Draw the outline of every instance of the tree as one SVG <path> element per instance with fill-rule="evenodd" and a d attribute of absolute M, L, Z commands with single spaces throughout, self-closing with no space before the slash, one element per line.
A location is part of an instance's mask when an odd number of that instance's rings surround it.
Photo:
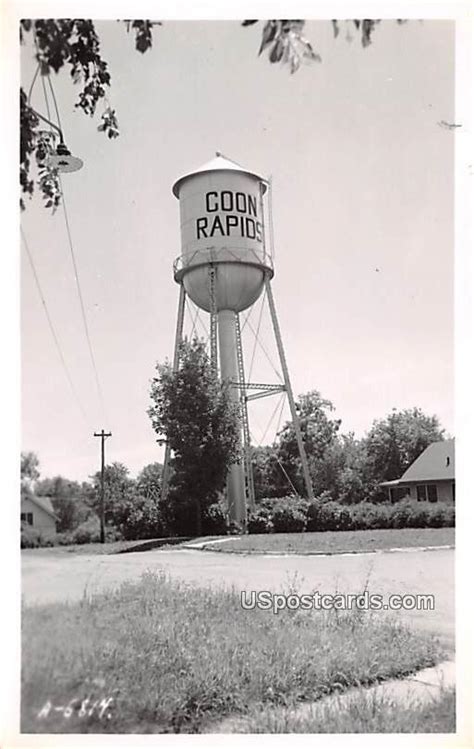
<path fill-rule="evenodd" d="M 136 488 L 138 493 L 142 496 L 153 500 L 157 502 L 159 499 L 161 491 L 161 485 L 163 466 L 158 461 L 145 466 L 136 477 Z"/>
<path fill-rule="evenodd" d="M 104 470 L 104 490 L 105 520 L 106 524 L 110 524 L 119 527 L 126 519 L 129 509 L 129 505 L 133 501 L 135 494 L 135 482 L 129 476 L 129 471 L 127 467 L 117 461 L 106 466 Z M 93 493 L 91 499 L 91 505 L 99 517 L 100 516 L 101 472 L 99 471 L 92 476 Z"/>
<path fill-rule="evenodd" d="M 40 477 L 39 466 L 39 460 L 35 452 L 21 452 L 21 478 L 22 484 L 26 479 L 26 482 L 34 482 Z"/>
<path fill-rule="evenodd" d="M 52 478 L 46 478 L 38 482 L 36 486 L 36 495 L 50 498 L 57 518 L 57 530 L 60 532 L 68 532 L 74 530 L 78 525 L 86 520 L 92 512 L 87 500 L 90 495 L 91 488 L 89 484 L 83 483 L 82 485 L 75 481 L 71 481 L 59 475 Z"/>
<path fill-rule="evenodd" d="M 229 466 L 238 459 L 238 409 L 230 398 L 228 383 L 221 383 L 212 367 L 203 342 L 195 339 L 191 342 L 185 341 L 180 346 L 180 368 L 175 372 L 169 364 L 157 364 L 157 377 L 152 380 L 150 393 L 152 404 L 148 411 L 154 430 L 159 437 L 166 437 L 173 453 L 169 500 L 173 505 L 172 509 L 176 523 L 184 524 L 195 533 L 201 535 L 202 517 L 205 509 L 216 500 L 224 485 Z M 194 523 L 189 519 L 190 507 L 194 507 Z"/>
<path fill-rule="evenodd" d="M 271 498 L 281 496 L 282 492 L 281 486 L 284 475 L 281 468 L 278 463 L 278 458 L 275 446 L 270 446 L 253 447 L 252 451 L 252 463 L 255 493 L 255 497 L 257 501 L 265 498 Z M 286 488 L 283 493 L 288 494 L 292 487 L 287 483 Z"/>
<path fill-rule="evenodd" d="M 374 421 L 373 425 L 366 437 L 367 462 L 371 477 L 376 482 L 398 479 L 409 466 L 426 448 L 430 444 L 444 439 L 444 430 L 440 425 L 437 417 L 425 414 L 417 407 L 400 411 L 393 409 L 392 413 L 383 419 Z"/>
<path fill-rule="evenodd" d="M 116 112 L 108 103 L 107 96 L 111 81 L 108 64 L 101 55 L 100 40 L 93 22 L 89 19 L 23 19 L 20 23 L 20 40 L 22 44 L 28 34 L 33 36 L 38 70 L 27 94 L 20 88 L 20 184 L 23 195 L 32 195 L 34 191 L 34 181 L 31 177 L 31 161 L 35 159 L 38 170 L 38 184 L 47 208 L 55 209 L 60 205 L 61 191 L 57 170 L 48 165 L 48 155 L 54 152 L 56 145 L 55 136 L 40 129 L 41 119 L 30 104 L 30 97 L 37 75 L 49 78 L 51 70 L 56 74 L 64 67 L 69 70 L 73 83 L 81 85 L 76 106 L 92 118 L 100 101 L 104 105 L 98 130 L 102 132 L 111 140 L 119 136 L 119 127 Z M 271 63 L 281 63 L 289 66 L 291 73 L 295 73 L 303 61 L 322 61 L 303 34 L 305 20 L 268 20 L 263 23 L 261 42 L 258 54 L 268 51 L 268 58 Z M 127 31 L 135 33 L 135 49 L 144 54 L 153 45 L 153 27 L 162 25 L 160 21 L 142 20 L 137 19 L 124 21 Z M 365 48 L 370 44 L 373 31 L 379 20 L 365 19 L 351 21 Z M 244 20 L 241 25 L 247 27 L 261 22 L 257 20 Z M 339 33 L 339 21 L 332 21 L 335 38 Z M 20 201 L 21 207 L 25 208 L 22 196 Z"/>
<path fill-rule="evenodd" d="M 317 479 L 323 464 L 329 453 L 329 449 L 335 444 L 341 420 L 331 419 L 327 414 L 334 411 L 334 406 L 329 400 L 323 399 L 318 391 L 314 390 L 299 397 L 296 403 L 296 408 L 305 449 L 308 460 L 313 481 Z M 304 495 L 304 483 L 301 464 L 294 426 L 292 421 L 286 423 L 278 436 L 277 452 L 278 458 L 284 470 L 280 473 L 281 490 L 284 495 L 288 490 L 288 479 L 283 475 L 285 471 L 299 494 Z M 325 479 L 322 486 L 312 487 L 317 491 L 327 489 Z"/>
<path fill-rule="evenodd" d="M 338 439 L 338 447 L 340 454 L 340 460 L 335 496 L 332 497 L 344 504 L 353 504 L 369 498 L 373 488 L 367 468 L 367 458 L 365 440 L 357 440 L 352 432 L 346 435 L 340 435 Z"/>

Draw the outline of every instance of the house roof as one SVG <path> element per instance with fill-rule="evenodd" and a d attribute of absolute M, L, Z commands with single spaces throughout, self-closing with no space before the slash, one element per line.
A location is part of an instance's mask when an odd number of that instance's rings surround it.
<path fill-rule="evenodd" d="M 49 497 L 43 496 L 39 497 L 33 494 L 26 496 L 25 499 L 31 500 L 35 504 L 42 509 L 47 513 L 56 519 L 56 515 L 53 508 L 51 500 Z"/>
<path fill-rule="evenodd" d="M 399 480 L 399 484 L 417 482 L 427 480 L 454 480 L 455 476 L 455 454 L 454 439 L 450 439 L 430 444 L 425 450 L 408 468 Z"/>

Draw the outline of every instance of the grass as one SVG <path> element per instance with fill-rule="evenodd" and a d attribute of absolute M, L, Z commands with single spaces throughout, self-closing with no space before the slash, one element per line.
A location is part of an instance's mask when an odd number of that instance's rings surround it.
<path fill-rule="evenodd" d="M 135 551 L 145 551 L 161 547 L 168 548 L 189 539 L 172 538 L 163 538 L 139 540 L 122 540 L 103 543 L 94 543 L 63 545 L 36 548 L 32 549 L 22 549 L 22 554 L 30 555 L 31 554 L 62 556 L 69 554 L 80 555 L 98 555 L 117 554 Z"/>
<path fill-rule="evenodd" d="M 437 663 L 446 655 L 437 639 L 411 631 L 404 626 L 362 611 L 282 611 L 277 615 L 259 609 L 248 611 L 241 608 L 239 590 L 195 589 L 162 576 L 145 575 L 139 583 L 128 583 L 116 591 L 72 604 L 53 604 L 22 609 L 22 681 L 21 724 L 23 733 L 126 733 L 199 732 L 211 721 L 271 706 L 290 706 L 361 684 L 369 684 L 406 674 Z"/>
<path fill-rule="evenodd" d="M 303 554 L 320 553 L 332 553 L 370 551 L 404 547 L 454 545 L 454 528 L 426 528 L 424 529 L 383 529 L 352 531 L 340 531 L 258 534 L 232 538 L 222 544 L 207 544 L 206 549 L 216 551 L 250 553 L 299 553 Z"/>
<path fill-rule="evenodd" d="M 413 699 L 403 706 L 383 696 L 373 697 L 363 691 L 352 696 L 349 701 L 342 706 L 336 701 L 333 705 L 315 703 L 307 710 L 297 712 L 289 708 L 266 709 L 241 722 L 237 732 L 242 733 L 341 733 L 456 733 L 456 697 L 454 689 L 444 689 L 438 699 L 433 698 L 428 704 L 421 704 Z"/>

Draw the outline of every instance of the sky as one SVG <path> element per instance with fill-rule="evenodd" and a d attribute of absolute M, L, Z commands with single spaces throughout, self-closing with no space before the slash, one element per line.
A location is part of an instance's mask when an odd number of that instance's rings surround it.
<path fill-rule="evenodd" d="M 179 206 L 170 189 L 177 178 L 213 158 L 216 151 L 263 175 L 271 175 L 275 276 L 272 283 L 294 394 L 316 389 L 334 404 L 343 431 L 363 436 L 375 421 L 394 409 L 417 407 L 436 415 L 449 433 L 454 434 L 453 342 L 454 338 L 454 133 L 439 123 L 454 123 L 454 22 L 415 19 L 401 26 L 387 19 L 376 28 L 371 46 L 363 50 L 357 37 L 348 41 L 345 25 L 335 40 L 330 21 L 308 21 L 305 34 L 323 61 L 303 66 L 296 74 L 258 54 L 261 27 L 242 28 L 237 21 L 167 22 L 154 30 L 153 49 L 140 56 L 124 26 L 114 21 L 96 23 L 113 81 L 108 98 L 118 117 L 121 137 L 109 142 L 97 129 L 98 123 L 73 107 L 78 93 L 66 71 L 52 77 L 68 147 L 85 162 L 82 171 L 63 175 L 66 204 L 90 336 L 105 405 L 101 408 L 82 322 L 63 210 L 51 215 L 37 194 L 22 215 L 22 226 L 77 397 L 72 392 L 54 343 L 24 247 L 21 257 L 22 449 L 38 453 L 42 476 L 62 475 L 82 481 L 98 469 L 101 445 L 92 433 L 103 428 L 113 432 L 107 443 L 107 460 L 125 462 L 133 475 L 146 464 L 163 458 L 146 412 L 155 363 L 172 357 L 178 294 L 172 274 L 172 261 L 180 254 Z M 249 413 L 254 444 L 271 442 L 288 411 L 275 396 L 258 403 Z M 251 327 L 258 328 L 261 300 L 252 311 L 246 330 L 246 362 L 253 362 L 251 381 L 279 381 L 260 345 L 255 348 Z M 263 311 L 259 340 L 275 368 L 279 370 L 267 309 Z M 36 68 L 30 44 L 22 48 L 21 84 L 28 90 Z M 41 83 L 36 82 L 31 104 L 45 114 Z M 202 313 L 196 332 L 205 330 L 206 316 Z M 192 331 L 192 315 L 188 314 L 186 331 Z"/>

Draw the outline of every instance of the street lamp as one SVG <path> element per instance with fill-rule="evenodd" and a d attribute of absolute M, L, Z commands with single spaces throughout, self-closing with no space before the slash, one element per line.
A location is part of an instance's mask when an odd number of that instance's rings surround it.
<path fill-rule="evenodd" d="M 59 126 L 52 122 L 30 106 L 35 115 L 55 129 L 59 134 L 60 141 L 54 152 L 49 154 L 46 159 L 48 166 L 61 172 L 72 172 L 77 171 L 82 168 L 83 162 L 80 158 L 73 156 L 65 144 L 63 133 Z"/>

